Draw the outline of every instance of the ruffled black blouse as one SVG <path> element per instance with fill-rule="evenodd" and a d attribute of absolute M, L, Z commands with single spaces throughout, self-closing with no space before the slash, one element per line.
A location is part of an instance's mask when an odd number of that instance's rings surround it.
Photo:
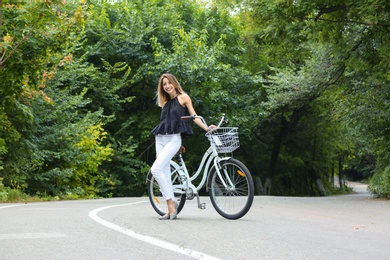
<path fill-rule="evenodd" d="M 153 135 L 163 134 L 161 135 L 170 134 L 175 134 L 180 133 L 183 137 L 192 135 L 193 131 L 189 120 L 181 120 L 181 116 L 189 115 L 187 108 L 182 106 L 178 100 L 177 95 L 175 98 L 170 100 L 166 103 L 162 109 L 160 120 L 160 122 L 152 131 Z"/>

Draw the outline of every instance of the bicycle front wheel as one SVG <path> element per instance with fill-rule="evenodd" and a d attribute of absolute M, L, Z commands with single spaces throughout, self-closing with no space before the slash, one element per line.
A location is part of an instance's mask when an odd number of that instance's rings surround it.
<path fill-rule="evenodd" d="M 166 201 L 163 197 L 158 183 L 151 172 L 149 170 L 147 177 L 147 188 L 149 200 L 154 210 L 160 215 L 165 215 L 168 211 L 168 207 Z M 177 205 L 177 214 L 181 211 L 184 206 L 186 198 L 186 193 L 174 193 L 174 201 Z M 171 165 L 171 170 L 172 174 L 171 176 L 173 185 L 178 184 L 182 184 L 182 182 L 179 173 L 175 169 L 173 165 Z"/>
<path fill-rule="evenodd" d="M 208 187 L 209 185 L 209 195 L 213 206 L 220 215 L 228 219 L 238 219 L 244 216 L 249 210 L 253 202 L 254 196 L 254 186 L 252 177 L 246 166 L 241 162 L 233 158 L 229 158 L 220 162 L 220 176 L 214 167 L 210 173 Z"/>

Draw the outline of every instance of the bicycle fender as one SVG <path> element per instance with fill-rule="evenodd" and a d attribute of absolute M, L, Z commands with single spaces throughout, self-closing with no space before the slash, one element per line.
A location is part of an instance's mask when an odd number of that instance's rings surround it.
<path fill-rule="evenodd" d="M 210 173 L 214 170 L 215 166 L 215 164 L 213 164 L 213 165 L 210 169 L 208 173 L 208 175 L 206 183 L 206 190 L 208 193 L 208 189 L 210 188 L 210 180 L 211 176 L 210 178 L 211 174 Z M 228 160 L 232 158 L 230 157 L 221 157 L 223 158 L 219 158 L 219 163 L 223 162 L 224 161 L 228 161 Z M 217 159 L 216 157 L 214 160 Z"/>

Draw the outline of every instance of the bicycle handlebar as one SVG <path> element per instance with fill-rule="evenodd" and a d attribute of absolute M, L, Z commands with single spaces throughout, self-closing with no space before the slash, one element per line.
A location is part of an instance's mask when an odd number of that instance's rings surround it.
<path fill-rule="evenodd" d="M 208 126 L 205 120 L 202 116 L 195 115 L 191 115 L 189 116 L 182 116 L 181 119 L 184 120 L 190 120 L 188 119 L 195 120 L 197 118 L 199 118 L 206 127 L 208 128 Z M 215 126 L 217 127 L 212 129 L 217 129 L 225 122 L 227 122 L 227 119 L 225 113 L 223 113 L 217 126 Z"/>

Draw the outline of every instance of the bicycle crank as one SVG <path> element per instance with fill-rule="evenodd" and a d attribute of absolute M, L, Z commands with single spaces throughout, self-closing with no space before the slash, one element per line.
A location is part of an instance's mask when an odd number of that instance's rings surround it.
<path fill-rule="evenodd" d="M 195 196 L 195 194 L 191 187 L 189 187 L 186 192 L 186 199 L 188 200 L 192 200 Z"/>

